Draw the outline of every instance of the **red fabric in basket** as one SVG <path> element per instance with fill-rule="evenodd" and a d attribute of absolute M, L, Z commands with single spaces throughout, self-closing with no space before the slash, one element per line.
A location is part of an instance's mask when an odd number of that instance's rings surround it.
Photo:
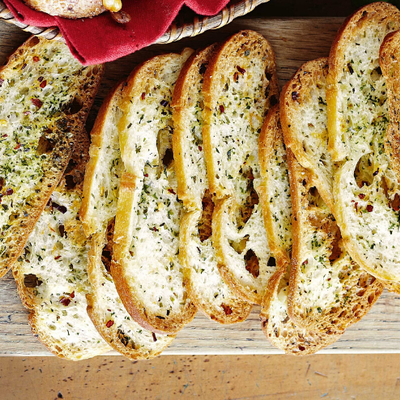
<path fill-rule="evenodd" d="M 123 10 L 129 13 L 132 21 L 125 25 L 121 25 L 115 22 L 107 12 L 93 18 L 73 20 L 51 16 L 31 9 L 24 4 L 22 0 L 4 0 L 5 4 L 18 20 L 26 24 L 44 27 L 58 26 L 64 37 L 72 53 L 82 64 L 87 65 L 112 61 L 142 48 L 152 43 L 166 31 L 184 4 L 200 15 L 216 15 L 230 0 L 123 0 Z"/>

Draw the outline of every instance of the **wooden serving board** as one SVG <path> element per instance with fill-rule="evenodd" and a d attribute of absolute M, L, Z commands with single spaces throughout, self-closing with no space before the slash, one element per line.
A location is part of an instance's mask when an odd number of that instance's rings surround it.
<path fill-rule="evenodd" d="M 332 41 L 343 20 L 342 18 L 311 18 L 306 19 L 238 19 L 223 29 L 206 33 L 201 36 L 172 44 L 151 46 L 136 53 L 107 65 L 106 73 L 94 108 L 88 122 L 89 131 L 102 100 L 111 87 L 119 80 L 126 77 L 137 64 L 155 55 L 167 52 L 180 51 L 185 47 L 199 48 L 224 39 L 231 34 L 243 29 L 252 29 L 261 33 L 269 40 L 276 52 L 279 78 L 282 86 L 303 62 L 328 55 Z M 164 353 L 169 355 L 218 354 L 271 354 L 282 353 L 270 344 L 262 333 L 259 320 L 259 307 L 254 307 L 250 316 L 244 323 L 228 326 L 220 325 L 199 313 L 194 320 L 179 333 L 175 341 Z M 374 353 L 381 352 L 400 353 L 400 297 L 385 291 L 368 315 L 361 321 L 347 330 L 340 340 L 321 352 L 326 353 Z M 41 356 L 50 354 L 42 344 L 31 334 L 27 319 L 28 312 L 21 305 L 11 273 L 0 281 L 0 355 L 24 355 Z M 29 36 L 17 28 L 4 22 L 0 22 L 0 65 L 5 63 L 7 56 Z"/>

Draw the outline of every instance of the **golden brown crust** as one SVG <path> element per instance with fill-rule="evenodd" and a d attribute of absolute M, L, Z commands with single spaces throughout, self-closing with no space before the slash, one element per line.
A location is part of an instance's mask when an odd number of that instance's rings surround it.
<path fill-rule="evenodd" d="M 29 236 L 49 199 L 61 178 L 70 158 L 74 142 L 80 135 L 98 89 L 104 70 L 104 66 L 96 65 L 87 68 L 92 73 L 86 73 L 85 87 L 77 87 L 74 101 L 81 106 L 78 112 L 66 109 L 60 118 L 48 127 L 52 132 L 48 138 L 56 144 L 51 152 L 51 158 L 44 166 L 44 174 L 40 187 L 35 188 L 35 193 L 30 201 L 26 203 L 23 211 L 14 221 L 5 240 L 9 247 L 0 264 L 0 277 L 2 277 L 15 262 L 21 253 Z M 33 51 L 39 46 L 46 46 L 45 40 L 32 37 L 19 48 L 10 58 L 8 63 L 0 69 L 0 75 L 5 74 L 9 68 L 13 68 L 14 64 L 20 62 L 21 55 L 25 52 Z M 68 139 L 66 132 L 72 132 L 72 137 Z"/>
<path fill-rule="evenodd" d="M 398 31 L 387 35 L 380 49 L 380 66 L 385 77 L 387 86 L 387 94 L 389 113 L 389 124 L 385 139 L 385 149 L 391 161 L 391 167 L 395 172 L 399 181 L 400 181 L 400 131 L 399 127 L 400 97 L 400 84 L 399 75 L 400 71 L 399 62 L 400 55 L 399 51 L 400 41 L 400 32 Z"/>
<path fill-rule="evenodd" d="M 48 0 L 23 0 L 28 6 L 34 9 L 51 15 L 73 19 L 89 17 L 93 17 L 107 10 L 103 6 L 103 0 L 66 0 L 62 1 Z"/>

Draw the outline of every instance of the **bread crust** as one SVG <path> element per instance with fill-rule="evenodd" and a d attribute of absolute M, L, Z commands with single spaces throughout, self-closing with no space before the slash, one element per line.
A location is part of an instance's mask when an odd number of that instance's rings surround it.
<path fill-rule="evenodd" d="M 0 261 L 0 277 L 2 277 L 15 262 L 23 250 L 26 242 L 53 191 L 57 185 L 70 159 L 74 141 L 80 134 L 100 84 L 100 80 L 105 66 L 97 65 L 89 67 L 82 67 L 82 72 L 78 81 L 74 101 L 71 100 L 71 110 L 67 106 L 58 118 L 48 117 L 48 136 L 45 140 L 54 145 L 49 154 L 47 161 L 43 161 L 42 167 L 43 173 L 40 183 L 31 194 L 29 202 L 24 200 L 23 210 L 16 210 L 20 214 L 13 220 L 7 233 L 4 238 L 7 248 Z M 8 63 L 0 69 L 1 80 L 12 79 L 14 71 L 25 67 L 28 63 L 32 63 L 31 58 L 41 59 L 41 52 L 45 50 L 47 46 L 59 46 L 56 51 L 69 52 L 64 44 L 57 44 L 48 42 L 44 39 L 39 39 L 35 37 L 31 37 L 10 57 Z M 79 111 L 73 110 L 74 103 L 79 105 Z M 33 61 L 33 65 L 41 62 Z M 41 103 L 37 103 L 41 107 Z"/>
<path fill-rule="evenodd" d="M 46 0 L 23 0 L 30 7 L 34 9 L 51 15 L 72 19 L 91 17 L 93 17 L 102 13 L 106 10 L 103 5 L 103 0 L 66 0 L 62 1 Z"/>
<path fill-rule="evenodd" d="M 178 289 L 182 295 L 182 304 L 178 309 L 163 315 L 157 314 L 165 311 L 163 305 L 154 307 L 160 309 L 157 313 L 148 311 L 149 306 L 140 296 L 155 288 L 151 287 L 141 289 L 136 285 L 128 271 L 130 265 L 135 266 L 127 258 L 134 259 L 135 253 L 128 252 L 134 235 L 136 212 L 134 207 L 139 206 L 140 197 L 144 190 L 151 190 L 152 185 L 156 185 L 161 181 L 161 177 L 150 181 L 144 172 L 146 160 L 150 165 L 153 160 L 141 159 L 141 153 L 136 152 L 133 143 L 135 136 L 130 137 L 131 118 L 130 111 L 137 111 L 131 108 L 134 101 L 149 101 L 150 107 L 166 107 L 164 122 L 167 126 L 171 122 L 168 109 L 173 87 L 168 85 L 167 80 L 179 72 L 183 64 L 192 52 L 186 49 L 182 54 L 169 54 L 155 57 L 135 69 L 128 79 L 124 91 L 121 106 L 123 114 L 119 124 L 121 152 L 125 170 L 121 179 L 115 229 L 113 261 L 111 267 L 111 273 L 121 299 L 130 315 L 142 326 L 156 333 L 167 333 L 174 334 L 193 319 L 196 312 L 196 308 L 187 295 L 187 291 L 183 286 L 183 277 Z M 159 145 L 156 151 L 159 158 L 163 157 L 161 151 L 163 144 L 157 135 L 157 131 L 163 133 L 164 128 L 158 119 L 156 125 L 145 139 L 153 142 L 154 146 Z M 160 196 L 169 196 L 170 206 L 173 207 L 172 201 L 176 202 L 176 208 L 178 205 L 174 189 L 171 188 L 168 193 L 163 190 Z M 174 178 L 174 167 L 173 162 L 163 172 L 167 177 Z M 160 103 L 154 103 L 159 85 L 166 92 L 159 92 L 164 96 Z M 179 273 L 177 264 L 173 264 L 173 279 L 178 279 Z M 153 156 L 150 150 L 143 157 Z M 152 263 L 148 258 L 146 262 L 150 268 Z M 154 89 L 153 96 L 145 96 Z M 174 69 L 166 74 L 166 68 Z M 134 134 L 138 136 L 140 131 L 136 129 Z M 150 279 L 146 280 L 145 286 L 150 284 Z M 144 116 L 147 110 L 143 110 L 143 117 L 146 122 Z M 167 228 L 159 227 L 162 232 Z M 156 305 L 157 299 L 151 299 Z M 156 258 L 153 264 L 158 265 Z M 140 229 L 148 228 L 140 225 Z"/>

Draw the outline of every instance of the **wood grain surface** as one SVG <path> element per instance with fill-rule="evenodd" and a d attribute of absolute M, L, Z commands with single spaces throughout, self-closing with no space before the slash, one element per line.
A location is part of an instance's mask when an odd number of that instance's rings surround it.
<path fill-rule="evenodd" d="M 185 47 L 199 48 L 224 39 L 231 34 L 243 29 L 253 29 L 264 35 L 271 43 L 276 53 L 280 84 L 283 85 L 303 62 L 322 56 L 327 56 L 333 39 L 344 18 L 273 19 L 239 19 L 221 30 L 209 32 L 199 37 L 184 40 L 175 44 L 151 46 L 132 55 L 123 58 L 106 66 L 106 74 L 88 122 L 89 131 L 102 100 L 111 87 L 118 81 L 127 76 L 136 65 L 154 55 L 167 52 L 180 51 Z M 259 318 L 259 306 L 254 308 L 248 320 L 240 324 L 229 326 L 223 326 L 211 321 L 199 312 L 194 320 L 179 333 L 175 341 L 164 353 L 170 355 L 231 354 L 276 354 L 281 352 L 270 345 L 261 332 Z M 400 353 L 400 296 L 385 291 L 369 314 L 360 322 L 349 329 L 337 343 L 322 351 L 326 353 L 377 353 L 381 352 Z M 0 281 L 0 355 L 33 355 L 40 356 L 50 354 L 32 335 L 27 320 L 27 312 L 20 303 L 11 272 Z M 29 36 L 12 25 L 0 22 L 0 64 L 5 63 L 7 56 Z"/>

